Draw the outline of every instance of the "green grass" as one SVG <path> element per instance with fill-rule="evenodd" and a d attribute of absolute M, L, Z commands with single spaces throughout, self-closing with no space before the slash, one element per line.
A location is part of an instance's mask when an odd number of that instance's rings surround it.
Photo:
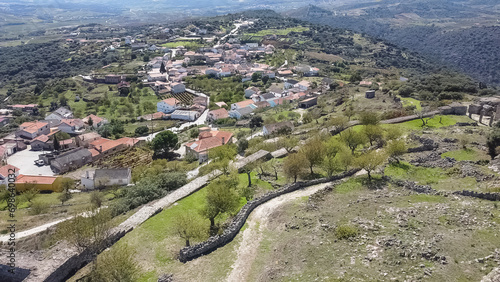
<path fill-rule="evenodd" d="M 187 40 L 183 41 L 179 41 L 164 43 L 159 46 L 171 48 L 175 48 L 179 46 L 184 46 L 184 47 L 189 49 L 193 49 L 197 48 L 202 47 L 202 44 L 198 43 L 198 40 Z"/>
<path fill-rule="evenodd" d="M 246 33 L 245 35 L 260 37 L 268 35 L 287 35 L 292 32 L 302 32 L 310 30 L 308 29 L 310 28 L 299 26 L 297 27 L 282 29 L 269 29 L 261 30 L 255 33 Z"/>
<path fill-rule="evenodd" d="M 251 172 L 251 179 L 252 185 L 254 185 L 267 190 L 272 190 L 273 188 L 269 182 L 265 181 L 259 179 L 256 172 Z M 239 187 L 246 187 L 248 184 L 248 177 L 246 173 L 242 173 L 240 174 L 239 175 Z"/>
<path fill-rule="evenodd" d="M 412 203 L 420 203 L 424 202 L 429 203 L 442 203 L 446 201 L 446 198 L 442 196 L 433 195 L 421 194 L 414 194 L 416 195 L 411 195 L 406 197 L 408 201 L 409 201 Z"/>
<path fill-rule="evenodd" d="M 415 106 L 417 111 L 422 109 L 420 101 L 413 98 L 405 98 L 401 97 L 401 102 L 402 100 L 403 107 L 411 106 Z"/>
<path fill-rule="evenodd" d="M 389 125 L 384 125 L 384 127 L 395 126 L 395 125 L 407 130 L 419 130 L 427 128 L 438 128 L 450 126 L 454 125 L 458 122 L 472 122 L 472 120 L 466 116 L 442 115 L 437 115 L 430 119 L 425 118 L 425 120 L 428 120 L 426 126 L 423 126 L 422 120 L 418 119 L 402 123 Z"/>
<path fill-rule="evenodd" d="M 439 168 L 433 168 L 417 167 L 405 162 L 398 163 L 400 164 L 395 163 L 391 164 L 386 167 L 384 171 L 386 175 L 397 179 L 406 180 L 411 180 L 417 182 L 422 185 L 426 185 L 435 184 L 442 180 L 446 178 L 445 171 Z"/>
<path fill-rule="evenodd" d="M 347 181 L 343 182 L 335 187 L 335 192 L 341 194 L 346 194 L 354 191 L 358 191 L 364 189 L 363 180 L 363 178 L 358 177 L 356 178 L 351 178 Z"/>
<path fill-rule="evenodd" d="M 443 158 L 448 157 L 453 158 L 458 161 L 471 161 L 488 160 L 489 158 L 487 154 L 483 151 L 481 151 L 473 149 L 460 149 L 462 150 L 449 151 L 441 155 Z"/>

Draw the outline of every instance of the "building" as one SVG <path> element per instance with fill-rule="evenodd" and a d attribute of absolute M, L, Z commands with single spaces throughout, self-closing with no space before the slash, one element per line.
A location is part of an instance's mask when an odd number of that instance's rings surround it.
<path fill-rule="evenodd" d="M 85 173 L 81 178 L 81 182 L 82 186 L 86 189 L 92 189 L 110 186 L 122 186 L 130 184 L 131 180 L 131 172 L 130 168 L 123 168 L 119 169 L 99 169 L 91 171 L 86 171 Z"/>
<path fill-rule="evenodd" d="M 31 146 L 31 150 L 36 151 L 47 150 L 52 151 L 53 149 L 53 141 L 46 135 L 40 135 L 32 140 L 30 144 Z"/>
<path fill-rule="evenodd" d="M 166 113 L 166 114 L 174 112 L 176 109 L 180 108 L 180 101 L 174 98 L 169 98 L 158 102 L 157 105 L 157 111 L 160 112 Z"/>
<path fill-rule="evenodd" d="M 252 106 L 255 102 L 253 100 L 249 99 L 243 101 L 231 104 L 231 110 L 235 110 L 243 108 L 250 106 Z"/>
<path fill-rule="evenodd" d="M 245 90 L 245 98 L 249 98 L 253 95 L 255 94 L 259 94 L 260 92 L 259 88 L 255 87 L 250 87 Z"/>
<path fill-rule="evenodd" d="M 23 112 L 27 112 L 33 114 L 37 112 L 38 112 L 38 106 L 37 104 L 33 104 L 23 105 L 17 104 L 15 105 L 8 106 L 6 107 L 13 109 L 11 110 L 15 110 L 17 109 L 22 111 Z"/>
<path fill-rule="evenodd" d="M 69 134 L 77 134 L 82 132 L 81 130 L 83 129 L 85 125 L 83 121 L 79 119 L 63 119 L 59 125 L 58 124 L 58 129 L 63 132 L 65 132 Z"/>
<path fill-rule="evenodd" d="M 172 93 L 177 94 L 177 93 L 181 93 L 186 91 L 185 85 L 181 83 L 172 83 L 171 85 Z"/>
<path fill-rule="evenodd" d="M 249 106 L 244 108 L 240 108 L 235 110 L 228 111 L 230 112 L 228 113 L 231 118 L 240 119 L 244 117 L 249 116 L 254 110 L 257 106 L 256 106 L 253 104 L 252 104 L 254 107 Z"/>
<path fill-rule="evenodd" d="M 94 132 L 91 132 L 87 133 L 77 136 L 75 142 L 76 140 L 76 145 L 80 147 L 89 148 L 91 143 L 102 138 L 98 133 Z"/>
<path fill-rule="evenodd" d="M 219 119 L 228 118 L 229 116 L 228 111 L 224 108 L 218 108 L 220 109 L 213 110 L 208 112 L 207 116 L 207 120 L 210 122 L 212 122 Z"/>
<path fill-rule="evenodd" d="M 155 112 L 157 113 L 143 115 L 138 117 L 137 120 L 157 120 L 164 119 L 167 115 L 165 113 L 161 112 Z"/>
<path fill-rule="evenodd" d="M 195 111 L 179 110 L 175 110 L 171 115 L 171 119 L 184 120 L 190 121 L 194 121 L 200 116 L 199 112 Z"/>
<path fill-rule="evenodd" d="M 92 162 L 92 157 L 91 152 L 87 149 L 81 147 L 61 154 L 57 156 L 50 162 L 50 166 L 53 171 L 60 174 L 65 173 L 72 170 L 80 168 L 88 163 Z"/>
<path fill-rule="evenodd" d="M 302 91 L 307 91 L 310 87 L 310 82 L 308 81 L 303 80 L 296 84 L 297 87 Z"/>
<path fill-rule="evenodd" d="M 49 176 L 42 176 L 24 175 L 20 174 L 17 178 L 15 183 L 16 185 L 16 190 L 20 192 L 31 189 L 36 189 L 40 191 L 62 192 L 61 181 L 63 177 Z"/>
<path fill-rule="evenodd" d="M 208 152 L 209 150 L 223 145 L 232 143 L 232 138 L 233 134 L 231 132 L 221 131 L 204 131 L 199 134 L 199 137 L 197 141 L 186 143 L 186 154 L 190 153 L 195 155 L 201 163 L 202 162 L 208 160 Z"/>
<path fill-rule="evenodd" d="M 375 96 L 375 90 L 369 90 L 365 92 L 365 98 L 370 99 L 374 98 Z"/>
<path fill-rule="evenodd" d="M 103 125 L 108 123 L 107 119 L 99 117 L 95 115 L 92 114 L 88 116 L 82 119 L 82 120 L 86 125 L 90 126 L 89 121 L 92 120 L 92 127 L 97 128 L 102 126 Z"/>
<path fill-rule="evenodd" d="M 45 118 L 47 120 L 56 120 L 60 121 L 64 119 L 73 119 L 74 117 L 72 111 L 64 107 L 61 107 L 54 111 Z"/>
<path fill-rule="evenodd" d="M 97 140 L 90 143 L 90 147 L 96 151 L 91 151 L 93 161 L 101 158 L 124 150 L 129 147 L 128 143 L 128 140 L 112 140 L 104 138 L 102 138 Z"/>
<path fill-rule="evenodd" d="M 48 122 L 35 121 L 33 122 L 26 122 L 20 125 L 20 129 L 16 132 L 16 136 L 28 139 L 33 139 L 41 135 L 46 135 L 50 133 L 50 128 Z"/>
<path fill-rule="evenodd" d="M 308 108 L 317 105 L 317 97 L 313 97 L 304 100 L 299 103 L 299 107 L 302 108 Z"/>
<path fill-rule="evenodd" d="M 110 84 L 117 84 L 121 82 L 123 78 L 121 75 L 106 75 L 104 79 L 105 83 Z"/>
<path fill-rule="evenodd" d="M 0 167 L 0 185 L 8 185 L 8 182 L 9 174 L 13 174 L 17 177 L 19 175 L 19 171 L 20 169 L 12 165 L 7 165 Z"/>
<path fill-rule="evenodd" d="M 263 128 L 263 135 L 268 136 L 268 135 L 285 133 L 289 133 L 293 131 L 294 127 L 292 122 L 288 121 L 283 121 L 285 122 L 281 122 L 272 124 L 265 125 Z"/>
<path fill-rule="evenodd" d="M 6 125 L 10 122 L 11 117 L 0 117 L 0 127 L 2 127 Z"/>
<path fill-rule="evenodd" d="M 287 89 L 294 87 L 295 85 L 299 83 L 299 81 L 292 79 L 287 79 L 284 84 L 284 88 Z"/>

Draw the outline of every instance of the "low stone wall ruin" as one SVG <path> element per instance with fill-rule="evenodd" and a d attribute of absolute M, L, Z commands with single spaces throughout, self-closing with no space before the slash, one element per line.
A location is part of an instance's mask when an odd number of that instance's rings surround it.
<path fill-rule="evenodd" d="M 223 234 L 211 237 L 206 241 L 196 245 L 184 248 L 180 251 L 179 258 L 180 262 L 185 262 L 207 254 L 227 244 L 232 241 L 242 228 L 251 212 L 260 205 L 274 198 L 300 189 L 306 187 L 339 180 L 353 175 L 359 171 L 359 169 L 355 169 L 329 178 L 324 178 L 303 182 L 299 182 L 287 185 L 280 189 L 275 191 L 269 192 L 258 198 L 248 202 L 241 209 L 228 227 L 224 230 Z"/>

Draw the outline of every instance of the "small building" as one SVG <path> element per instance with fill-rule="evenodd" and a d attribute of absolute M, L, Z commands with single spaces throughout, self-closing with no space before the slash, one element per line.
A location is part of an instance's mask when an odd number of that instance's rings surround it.
<path fill-rule="evenodd" d="M 8 165 L 10 164 L 0 167 L 0 185 L 8 185 L 8 182 L 9 174 L 13 174 L 17 177 L 19 174 L 20 169 L 12 165 Z"/>
<path fill-rule="evenodd" d="M 240 119 L 244 117 L 248 116 L 253 112 L 256 107 L 254 104 L 254 107 L 250 107 L 250 106 L 244 108 L 240 108 L 235 110 L 228 111 L 230 112 L 228 113 L 231 118 Z"/>
<path fill-rule="evenodd" d="M 207 116 L 207 120 L 210 122 L 212 122 L 219 119 L 228 118 L 229 116 L 228 111 L 224 108 L 218 108 L 220 109 L 213 110 L 208 112 Z"/>
<path fill-rule="evenodd" d="M 177 94 L 177 93 L 181 93 L 186 91 L 185 85 L 182 83 L 172 83 L 171 85 L 172 93 Z"/>
<path fill-rule="evenodd" d="M 256 87 L 250 87 L 246 89 L 245 90 L 245 98 L 249 98 L 253 95 L 255 94 L 259 94 L 260 93 L 260 89 Z"/>
<path fill-rule="evenodd" d="M 91 132 L 76 136 L 75 141 L 76 141 L 76 145 L 80 147 L 89 148 L 91 143 L 102 138 L 97 132 Z"/>
<path fill-rule="evenodd" d="M 299 106 L 301 108 L 308 108 L 317 105 L 317 97 L 314 97 L 310 98 L 300 101 Z"/>
<path fill-rule="evenodd" d="M 61 183 L 62 177 L 52 176 L 42 176 L 24 175 L 20 174 L 17 178 L 15 183 L 16 185 L 16 189 L 18 192 L 22 192 L 26 190 L 33 189 L 33 188 L 42 191 L 61 192 L 62 190 Z"/>
<path fill-rule="evenodd" d="M 53 171 L 60 174 L 65 173 L 72 170 L 80 168 L 88 163 L 92 162 L 92 156 L 90 151 L 84 148 L 78 148 L 73 150 L 63 153 L 57 156 L 50 162 L 50 166 Z"/>
<path fill-rule="evenodd" d="M 20 125 L 20 129 L 16 132 L 16 136 L 28 139 L 33 139 L 41 135 L 46 135 L 50 133 L 50 128 L 48 122 L 35 121 L 33 122 L 26 122 Z"/>
<path fill-rule="evenodd" d="M 72 111 L 64 107 L 61 107 L 54 111 L 45 118 L 47 120 L 56 120 L 60 121 L 64 119 L 73 119 L 74 117 Z"/>
<path fill-rule="evenodd" d="M 299 83 L 299 81 L 292 79 L 287 79 L 284 84 L 284 88 L 287 89 L 294 87 L 295 85 Z"/>
<path fill-rule="evenodd" d="M 157 110 L 158 112 L 162 112 L 167 114 L 171 113 L 177 109 L 180 108 L 180 101 L 174 98 L 169 98 L 158 102 L 157 105 Z"/>
<path fill-rule="evenodd" d="M 83 129 L 85 125 L 83 121 L 79 119 L 63 119 L 59 125 L 58 124 L 58 129 L 63 132 L 65 132 L 69 134 L 77 134 L 82 132 L 81 129 Z"/>
<path fill-rule="evenodd" d="M 284 122 L 275 123 L 266 125 L 264 125 L 263 130 L 263 135 L 266 136 L 274 134 L 289 133 L 293 131 L 294 127 L 292 122 L 288 121 L 284 121 Z"/>
<path fill-rule="evenodd" d="M 206 131 L 200 133 L 197 141 L 187 143 L 185 146 L 186 148 L 186 154 L 191 153 L 195 155 L 201 163 L 202 162 L 208 160 L 208 152 L 209 150 L 223 145 L 232 143 L 232 138 L 233 134 L 231 132 L 221 131 Z"/>
<path fill-rule="evenodd" d="M 122 77 L 121 75 L 106 75 L 104 79 L 105 83 L 110 84 L 117 84 L 121 82 L 123 78 Z"/>
<path fill-rule="evenodd" d="M 253 100 L 249 99 L 243 101 L 231 104 L 231 110 L 235 110 L 245 108 L 251 106 L 255 103 Z"/>
<path fill-rule="evenodd" d="M 90 126 L 89 122 L 92 120 L 92 127 L 93 127 L 97 128 L 102 126 L 103 125 L 108 123 L 107 119 L 99 117 L 95 115 L 91 114 L 81 120 L 87 125 Z"/>
<path fill-rule="evenodd" d="M 171 119 L 185 120 L 190 121 L 194 121 L 200 116 L 199 112 L 195 111 L 179 110 L 175 110 L 171 115 Z"/>
<path fill-rule="evenodd" d="M 118 169 L 98 169 L 90 171 L 86 171 L 84 175 L 81 178 L 81 183 L 84 189 L 90 189 L 101 188 L 112 186 L 123 186 L 127 185 L 131 183 L 131 172 L 130 168 L 122 168 Z"/>
<path fill-rule="evenodd" d="M 370 99 L 374 98 L 375 96 L 375 90 L 369 90 L 365 92 L 365 98 Z"/>
<path fill-rule="evenodd" d="M 30 144 L 31 146 L 31 150 L 36 151 L 47 150 L 52 151 L 53 149 L 53 141 L 46 135 L 40 135 L 32 140 Z"/>

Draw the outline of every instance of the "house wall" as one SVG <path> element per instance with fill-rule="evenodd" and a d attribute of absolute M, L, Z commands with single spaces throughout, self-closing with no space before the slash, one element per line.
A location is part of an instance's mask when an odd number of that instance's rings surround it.
<path fill-rule="evenodd" d="M 177 107 L 175 106 L 170 105 L 162 101 L 161 101 L 157 103 L 157 111 L 160 112 L 167 113 L 171 113 L 176 110 Z"/>
<path fill-rule="evenodd" d="M 82 177 L 81 180 L 81 185 L 86 189 L 94 189 L 94 183 L 93 179 L 85 178 L 87 177 Z"/>
<path fill-rule="evenodd" d="M 62 178 L 61 177 L 57 177 L 52 184 L 42 184 L 34 183 L 34 187 L 39 190 L 41 191 L 45 191 L 60 192 L 62 191 L 61 182 Z M 24 191 L 27 189 L 31 188 L 33 184 L 31 183 L 28 184 L 24 183 L 16 183 L 16 190 L 20 192 Z"/>

